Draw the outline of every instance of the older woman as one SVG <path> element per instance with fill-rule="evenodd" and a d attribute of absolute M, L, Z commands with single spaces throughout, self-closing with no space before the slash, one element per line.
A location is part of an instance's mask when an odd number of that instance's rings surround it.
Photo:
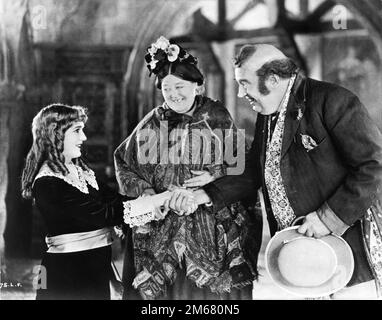
<path fill-rule="evenodd" d="M 47 225 L 48 235 L 45 239 L 49 250 L 44 254 L 41 264 L 41 289 L 37 290 L 37 299 L 110 299 L 109 280 L 113 277 L 111 265 L 111 226 L 122 223 L 123 211 L 123 197 L 97 180 L 94 173 L 81 158 L 81 147 L 86 138 L 83 130 L 87 119 L 86 111 L 83 107 L 54 104 L 42 109 L 35 117 L 32 124 L 33 144 L 27 157 L 22 179 L 22 190 L 24 198 L 33 198 Z"/>
<path fill-rule="evenodd" d="M 234 170 L 234 158 L 245 152 L 244 139 L 239 134 L 228 112 L 221 103 L 197 94 L 199 88 L 204 82 L 203 76 L 197 66 L 197 61 L 194 57 L 179 46 L 162 37 L 147 50 L 146 58 L 150 75 L 155 73 L 157 86 L 162 92 L 164 103 L 147 114 L 134 131 L 117 149 L 115 153 L 116 174 L 122 193 L 131 197 L 148 196 L 172 190 L 171 197 L 164 205 L 168 210 L 176 204 L 184 209 L 176 211 L 172 210 L 154 215 L 144 215 L 137 217 L 126 218 L 133 227 L 133 238 L 135 274 L 131 275 L 131 265 L 123 274 L 127 286 L 132 282 L 144 299 L 251 299 L 253 281 L 257 275 L 256 264 L 259 243 L 248 241 L 249 229 L 253 227 L 253 220 L 240 202 L 216 212 L 207 205 L 196 206 L 193 194 L 197 188 Z"/>

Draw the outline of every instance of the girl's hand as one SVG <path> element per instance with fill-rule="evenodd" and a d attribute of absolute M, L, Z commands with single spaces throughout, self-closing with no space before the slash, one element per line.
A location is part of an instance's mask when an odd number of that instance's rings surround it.
<path fill-rule="evenodd" d="M 169 210 L 169 200 L 166 200 L 163 206 L 156 208 L 154 212 L 155 214 L 155 218 L 156 220 L 160 220 L 164 219 L 167 214 Z M 145 189 L 141 195 L 141 197 L 145 197 L 155 195 L 156 193 L 154 189 L 150 188 L 149 189 Z"/>

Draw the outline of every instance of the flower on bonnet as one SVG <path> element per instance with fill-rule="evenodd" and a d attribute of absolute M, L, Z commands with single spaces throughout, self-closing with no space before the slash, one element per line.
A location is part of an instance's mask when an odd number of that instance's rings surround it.
<path fill-rule="evenodd" d="M 170 45 L 170 44 L 169 40 L 162 36 L 152 45 L 159 49 L 166 50 Z"/>
<path fill-rule="evenodd" d="M 156 46 L 152 45 L 152 46 L 148 48 L 148 51 L 151 56 L 154 56 L 158 49 Z"/>
<path fill-rule="evenodd" d="M 167 51 L 168 59 L 170 62 L 174 62 L 177 59 L 180 52 L 180 50 L 179 46 L 175 45 L 170 45 L 168 48 L 168 53 Z"/>
<path fill-rule="evenodd" d="M 169 40 L 162 36 L 146 50 L 148 53 L 144 56 L 151 76 L 151 73 L 157 74 L 162 67 L 164 65 L 169 62 L 171 63 L 177 61 L 190 63 L 197 64 L 197 60 L 183 49 L 179 46 L 175 44 L 170 44 Z"/>
<path fill-rule="evenodd" d="M 156 64 L 158 63 L 158 60 L 153 59 L 149 64 L 149 65 L 152 70 L 156 68 Z"/>

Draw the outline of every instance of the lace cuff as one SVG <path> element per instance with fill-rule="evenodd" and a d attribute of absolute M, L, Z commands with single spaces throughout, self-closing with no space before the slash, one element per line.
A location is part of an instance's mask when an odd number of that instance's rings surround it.
<path fill-rule="evenodd" d="M 142 215 L 131 217 L 126 211 L 124 214 L 124 222 L 130 226 L 131 227 L 137 227 L 142 226 L 154 220 L 155 220 L 155 212 L 150 212 Z"/>
<path fill-rule="evenodd" d="M 156 218 L 155 211 L 163 205 L 166 199 L 170 199 L 171 193 L 166 190 L 164 193 L 158 194 L 152 196 L 140 197 L 134 200 L 127 201 L 123 203 L 124 207 L 124 222 L 132 226 L 142 226 L 149 222 L 153 220 L 158 220 L 161 218 Z"/>

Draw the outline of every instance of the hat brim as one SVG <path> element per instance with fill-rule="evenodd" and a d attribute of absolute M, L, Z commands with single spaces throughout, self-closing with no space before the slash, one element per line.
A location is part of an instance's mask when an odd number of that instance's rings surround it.
<path fill-rule="evenodd" d="M 266 248 L 265 255 L 265 267 L 272 280 L 281 288 L 291 294 L 306 298 L 316 298 L 326 296 L 334 293 L 346 286 L 346 285 L 351 279 L 354 269 L 354 260 L 351 248 L 350 247 L 345 240 L 338 236 L 330 235 L 320 238 L 332 248 L 337 258 L 337 266 L 332 276 L 325 282 L 318 286 L 296 286 L 292 284 L 283 277 L 278 266 L 278 256 L 284 241 L 288 241 L 304 235 L 297 232 L 299 226 L 295 226 L 283 230 L 277 233 L 269 242 Z"/>

